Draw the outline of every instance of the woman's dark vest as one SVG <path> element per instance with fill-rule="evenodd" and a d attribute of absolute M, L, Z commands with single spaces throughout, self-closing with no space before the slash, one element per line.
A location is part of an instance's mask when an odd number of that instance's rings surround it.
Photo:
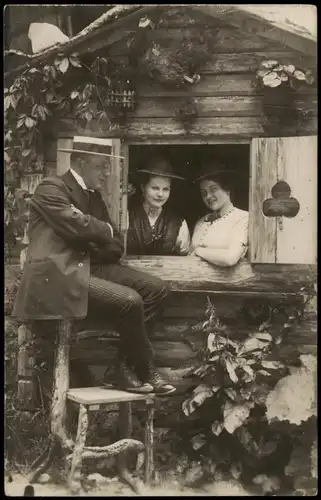
<path fill-rule="evenodd" d="M 174 255 L 179 252 L 175 251 L 177 237 L 182 223 L 184 219 L 180 216 L 174 213 L 166 207 L 164 207 L 154 226 L 152 228 L 142 204 L 129 211 L 129 227 L 127 237 L 127 254 L 132 255 Z"/>

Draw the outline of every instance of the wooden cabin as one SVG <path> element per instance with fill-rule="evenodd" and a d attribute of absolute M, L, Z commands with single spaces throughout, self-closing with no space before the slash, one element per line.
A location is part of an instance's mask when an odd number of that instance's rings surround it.
<path fill-rule="evenodd" d="M 213 53 L 200 70 L 196 80 L 178 88 L 170 88 L 150 79 L 138 81 L 135 89 L 137 104 L 135 109 L 127 113 L 125 126 L 121 129 L 104 129 L 93 119 L 85 129 L 78 127 L 74 116 L 57 124 L 55 136 L 49 137 L 45 151 L 45 175 L 54 171 L 62 175 L 69 166 L 68 153 L 57 153 L 57 149 L 71 144 L 73 135 L 93 134 L 109 139 L 112 153 L 125 158 L 111 161 L 109 178 L 104 197 L 112 215 L 126 239 L 127 210 L 130 200 L 128 185 L 134 170 L 156 150 L 170 158 L 177 173 L 192 179 L 202 160 L 213 156 L 238 169 L 235 205 L 250 212 L 249 255 L 233 268 L 216 268 L 196 257 L 124 256 L 124 263 L 160 277 L 171 284 L 173 293 L 163 319 L 157 326 L 154 341 L 157 363 L 170 378 L 176 381 L 204 344 L 201 334 L 190 327 L 204 318 L 207 296 L 216 306 L 218 315 L 229 324 L 233 335 L 237 336 L 249 330 L 243 308 L 253 300 L 291 300 L 297 298 L 302 286 L 315 278 L 317 243 L 317 92 L 316 85 L 305 86 L 296 92 L 295 103 L 304 118 L 279 129 L 267 126 L 267 119 L 262 110 L 263 95 L 256 89 L 256 72 L 262 60 L 273 60 L 314 71 L 316 67 L 316 39 L 302 28 L 285 23 L 276 22 L 246 6 L 212 5 L 164 6 L 118 6 L 104 14 L 85 31 L 77 34 L 66 43 L 37 55 L 37 60 L 44 60 L 54 54 L 75 52 L 94 58 L 98 55 L 111 56 L 127 63 L 129 41 L 140 29 L 139 24 L 142 19 L 151 20 L 155 28 L 148 30 L 147 41 L 168 48 L 201 33 L 216 33 Z M 92 371 L 99 380 L 114 352 L 107 340 L 96 340 L 96 345 L 88 336 L 95 326 L 81 326 L 88 337 L 74 347 L 73 356 L 92 367 Z M 264 201 L 271 198 L 273 185 L 284 180 L 301 207 L 298 214 L 291 218 L 282 215 L 270 217 L 264 216 L 262 208 Z M 188 184 L 174 195 L 191 228 L 204 211 L 194 187 Z M 310 310 L 311 315 L 289 343 L 300 352 L 316 352 L 316 310 Z M 188 130 L 176 117 L 175 110 L 184 106 L 192 99 L 198 114 Z M 23 177 L 24 186 L 31 188 L 40 179 L 32 175 Z"/>

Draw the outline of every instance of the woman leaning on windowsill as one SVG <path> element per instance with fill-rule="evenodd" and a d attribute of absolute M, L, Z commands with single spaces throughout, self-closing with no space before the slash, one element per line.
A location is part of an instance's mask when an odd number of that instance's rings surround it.
<path fill-rule="evenodd" d="M 231 200 L 231 183 L 233 172 L 221 166 L 216 165 L 212 162 L 209 162 L 203 166 L 201 175 L 194 181 L 199 183 L 200 193 L 203 201 L 206 206 L 211 212 L 199 220 L 194 229 L 189 255 L 195 255 L 211 264 L 219 266 L 230 267 L 235 265 L 245 256 L 248 246 L 248 222 L 249 216 L 248 212 L 237 208 L 233 204 Z"/>
<path fill-rule="evenodd" d="M 171 166 L 165 159 L 156 157 L 152 159 L 147 167 L 136 172 L 139 182 L 141 197 L 128 212 L 127 251 L 128 255 L 187 255 L 190 244 L 190 233 L 186 222 L 184 218 L 169 208 L 167 202 L 170 196 L 172 181 L 185 179 L 176 175 Z"/>

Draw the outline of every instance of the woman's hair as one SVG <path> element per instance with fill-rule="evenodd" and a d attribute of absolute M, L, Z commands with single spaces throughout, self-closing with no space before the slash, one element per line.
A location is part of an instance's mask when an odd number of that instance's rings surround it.
<path fill-rule="evenodd" d="M 214 173 L 205 177 L 198 182 L 200 182 L 203 180 L 212 180 L 212 181 L 217 183 L 224 191 L 229 192 L 231 193 L 233 185 L 231 175 L 230 173 L 219 172 L 221 173 Z"/>
<path fill-rule="evenodd" d="M 145 187 L 146 185 L 154 175 L 153 174 L 145 173 L 141 173 L 139 177 L 139 185 Z"/>

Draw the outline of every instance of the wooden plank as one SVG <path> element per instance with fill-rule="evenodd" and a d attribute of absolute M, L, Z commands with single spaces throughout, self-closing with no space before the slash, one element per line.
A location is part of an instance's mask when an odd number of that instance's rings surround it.
<path fill-rule="evenodd" d="M 264 293 L 275 293 L 294 294 L 298 292 L 305 282 L 310 284 L 315 272 L 315 266 L 303 265 L 280 265 L 252 266 L 244 259 L 232 268 L 220 268 L 216 266 L 212 266 L 197 257 L 168 257 L 158 256 L 152 257 L 142 256 L 135 258 L 128 257 L 121 262 L 135 268 L 159 277 L 170 284 L 174 290 L 199 292 L 216 291 L 227 293 L 237 292 L 242 293 L 251 292 Z"/>
<path fill-rule="evenodd" d="M 258 68 L 263 60 L 268 59 L 273 59 L 278 60 L 280 64 L 293 64 L 296 66 L 308 69 L 308 67 L 312 69 L 316 67 L 316 58 L 302 55 L 303 54 L 297 55 L 289 51 L 267 51 L 265 52 L 258 51 L 250 53 L 244 53 L 218 54 L 213 56 L 212 60 L 207 63 L 202 70 L 202 73 L 218 74 L 223 73 L 242 73 L 255 72 Z"/>
<path fill-rule="evenodd" d="M 239 53 L 253 51 L 283 51 L 288 49 L 286 46 L 255 36 L 248 34 L 229 26 L 218 26 L 218 34 L 214 48 L 214 54 L 224 54 L 234 52 Z M 188 35 L 190 29 L 185 26 L 179 28 L 169 27 L 162 27 L 161 26 L 150 32 L 150 40 L 164 44 L 169 40 L 177 41 L 182 39 L 183 36 Z M 128 53 L 128 46 L 126 42 L 136 33 L 137 29 L 134 25 L 125 30 L 126 37 L 122 40 L 110 46 L 107 52 L 112 56 L 123 55 Z M 204 23 L 199 23 L 193 28 L 196 32 L 205 31 L 204 27 Z M 211 27 L 209 31 L 213 31 Z"/>
<path fill-rule="evenodd" d="M 249 213 L 251 214 L 249 222 L 249 247 L 250 261 L 253 263 L 276 263 L 276 219 L 265 217 L 262 210 L 263 201 L 270 197 L 271 188 L 277 181 L 277 173 L 272 164 L 276 156 L 275 143 L 269 139 L 253 139 L 251 146 L 250 175 L 250 186 Z"/>
<path fill-rule="evenodd" d="M 127 213 L 128 191 L 128 183 L 129 161 L 129 147 L 127 143 L 121 143 L 121 156 L 125 157 L 122 161 L 122 184 L 121 188 L 122 196 L 121 194 L 120 225 L 120 229 L 124 237 L 124 243 L 125 251 L 126 253 L 127 235 Z"/>
<path fill-rule="evenodd" d="M 223 138 L 234 138 L 236 143 L 238 139 L 247 139 L 255 137 L 264 137 L 268 135 L 263 126 L 263 118 L 255 117 L 220 117 L 216 119 L 205 117 L 199 117 L 187 135 L 182 125 L 174 118 L 136 118 L 128 121 L 127 136 L 128 141 L 141 139 L 142 142 L 151 138 L 166 140 L 185 138 L 214 139 Z M 294 126 L 285 128 L 282 134 L 283 136 L 304 135 L 316 134 L 317 128 L 317 121 L 316 117 L 311 117 L 304 122 L 300 123 L 298 127 Z M 74 120 L 61 120 L 59 124 L 61 134 L 71 133 L 85 133 L 85 130 L 75 129 L 75 125 Z M 120 129 L 114 128 L 108 131 L 102 131 L 99 125 L 93 123 L 91 127 L 96 127 L 95 134 L 102 137 L 107 134 L 110 137 L 119 137 L 121 133 Z"/>
<path fill-rule="evenodd" d="M 56 172 L 59 176 L 63 175 L 69 170 L 70 166 L 70 158 L 71 154 L 69 153 L 59 151 L 59 149 L 72 149 L 73 147 L 73 139 L 70 133 L 70 137 L 62 137 L 57 140 L 57 172 Z"/>
<path fill-rule="evenodd" d="M 278 146 L 278 154 L 276 159 L 277 173 L 278 179 L 286 181 L 289 185 L 291 189 L 291 197 L 295 198 L 299 201 L 300 207 L 299 213 L 293 218 L 282 217 L 282 226 L 277 225 L 277 242 L 276 261 L 282 263 L 289 263 L 316 264 L 317 258 L 317 136 L 311 136 L 309 137 L 297 137 L 281 138 L 277 140 Z"/>
<path fill-rule="evenodd" d="M 312 55 L 316 54 L 317 41 L 298 32 L 294 29 L 287 25 L 280 27 L 277 23 L 273 23 L 258 15 L 249 12 L 242 9 L 242 6 L 220 5 L 208 5 L 204 6 L 191 4 L 189 8 L 198 10 L 209 16 L 236 27 L 247 33 L 251 33 L 286 46 L 307 55 Z"/>
<path fill-rule="evenodd" d="M 237 137 L 241 138 L 256 137 L 264 137 L 268 135 L 263 126 L 263 120 L 259 117 L 221 117 L 216 119 L 210 118 L 203 118 L 199 117 L 189 132 L 189 137 L 197 136 L 206 137 L 218 136 L 225 137 Z M 173 118 L 154 118 L 145 119 L 132 119 L 128 124 L 128 138 L 144 137 L 145 138 L 152 137 L 167 136 L 173 138 L 187 135 L 182 125 Z M 294 125 L 291 127 L 285 128 L 281 135 L 285 136 L 316 134 L 317 122 L 316 118 L 311 117 L 297 127 Z"/>
<path fill-rule="evenodd" d="M 255 83 L 255 76 L 253 72 L 246 74 L 219 74 L 221 75 L 202 74 L 199 82 L 192 85 L 187 85 L 183 89 L 171 90 L 156 82 L 152 81 L 140 83 L 137 90 L 139 96 L 138 101 L 141 96 L 146 97 L 182 97 L 186 96 L 190 97 L 203 96 L 238 96 L 259 95 Z M 300 88 L 296 95 L 307 94 L 317 95 L 317 89 L 312 86 L 308 86 Z"/>
<path fill-rule="evenodd" d="M 306 69 L 314 69 L 316 66 L 316 58 L 294 53 L 290 51 L 268 51 L 240 52 L 237 50 L 232 53 L 218 53 L 215 51 L 212 58 L 202 68 L 200 73 L 204 74 L 247 73 L 256 71 L 264 59 L 278 60 L 280 64 L 293 64 L 298 67 Z"/>
<path fill-rule="evenodd" d="M 108 208 L 111 218 L 118 228 L 120 229 L 121 196 L 120 188 L 122 177 L 121 158 L 112 157 L 109 162 L 109 173 L 106 182 L 106 187 L 102 192 L 102 196 Z M 112 139 L 112 154 L 116 156 L 121 156 L 120 151 L 121 144 L 120 143 L 120 139 Z"/>
<path fill-rule="evenodd" d="M 262 96 L 258 95 L 252 96 L 222 96 L 200 97 L 195 97 L 195 102 L 197 107 L 198 113 L 200 117 L 236 116 L 262 116 Z M 175 109 L 179 106 L 181 102 L 184 102 L 184 98 L 170 97 L 160 97 L 156 96 L 151 98 L 140 96 L 137 108 L 133 116 L 135 118 L 148 118 L 153 117 L 158 118 L 173 117 Z M 299 110 L 309 110 L 316 115 L 317 113 L 317 96 L 297 96 L 296 105 Z"/>
<path fill-rule="evenodd" d="M 90 404 L 111 403 L 136 401 L 141 400 L 152 399 L 156 396 L 152 395 L 129 393 L 125 391 L 109 389 L 105 389 L 102 387 L 91 387 L 87 388 L 78 388 L 69 390 L 67 394 L 68 399 L 85 405 Z"/>

